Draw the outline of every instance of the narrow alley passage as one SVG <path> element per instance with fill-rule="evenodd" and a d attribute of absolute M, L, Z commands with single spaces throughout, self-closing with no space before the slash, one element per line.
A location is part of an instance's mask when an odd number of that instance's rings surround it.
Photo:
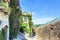
<path fill-rule="evenodd" d="M 19 33 L 16 39 L 15 37 L 13 40 L 36 40 L 36 37 L 30 37 L 27 35 L 22 34 L 24 33 Z"/>

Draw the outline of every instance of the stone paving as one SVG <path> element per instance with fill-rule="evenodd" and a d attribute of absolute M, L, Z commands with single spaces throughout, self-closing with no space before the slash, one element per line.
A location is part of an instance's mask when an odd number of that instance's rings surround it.
<path fill-rule="evenodd" d="M 28 37 L 30 36 L 27 34 L 25 36 L 27 40 L 36 40 L 36 36 L 32 37 Z"/>
<path fill-rule="evenodd" d="M 27 40 L 36 40 L 36 38 L 34 37 L 27 37 Z"/>
<path fill-rule="evenodd" d="M 21 33 L 19 33 L 16 39 L 15 37 L 13 40 L 36 40 L 36 37 L 30 37 L 27 35 L 25 35 Z"/>

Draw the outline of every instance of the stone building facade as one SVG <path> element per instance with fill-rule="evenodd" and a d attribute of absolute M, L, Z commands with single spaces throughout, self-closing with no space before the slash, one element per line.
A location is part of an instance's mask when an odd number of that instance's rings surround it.
<path fill-rule="evenodd" d="M 27 30 L 30 30 L 30 23 L 32 23 L 32 14 L 29 12 L 22 12 L 22 14 L 20 18 L 20 22 L 22 17 L 22 22 L 19 23 L 21 24 L 20 27 L 22 26 L 25 30 L 26 32 L 30 32 Z"/>
<path fill-rule="evenodd" d="M 9 3 L 8 5 L 9 1 L 10 0 L 0 0 L 0 30 L 1 32 L 3 28 L 5 31 L 5 36 L 6 40 L 9 40 L 9 18 L 10 13 L 9 9 L 10 11 L 9 7 Z"/>

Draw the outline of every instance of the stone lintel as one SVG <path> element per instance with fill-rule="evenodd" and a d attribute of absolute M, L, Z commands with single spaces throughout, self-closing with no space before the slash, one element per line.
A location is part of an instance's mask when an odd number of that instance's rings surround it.
<path fill-rule="evenodd" d="M 2 6 L 0 6 L 0 11 L 3 12 L 5 13 L 3 14 L 9 15 L 7 10 Z"/>

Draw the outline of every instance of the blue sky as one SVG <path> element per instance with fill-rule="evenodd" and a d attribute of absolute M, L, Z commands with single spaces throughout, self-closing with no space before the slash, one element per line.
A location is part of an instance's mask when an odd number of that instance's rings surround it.
<path fill-rule="evenodd" d="M 57 17 L 60 17 L 60 0 L 20 0 L 20 6 L 21 6 L 23 11 L 30 12 L 32 12 L 33 16 L 33 20 L 34 24 L 43 24 L 52 20 Z"/>

